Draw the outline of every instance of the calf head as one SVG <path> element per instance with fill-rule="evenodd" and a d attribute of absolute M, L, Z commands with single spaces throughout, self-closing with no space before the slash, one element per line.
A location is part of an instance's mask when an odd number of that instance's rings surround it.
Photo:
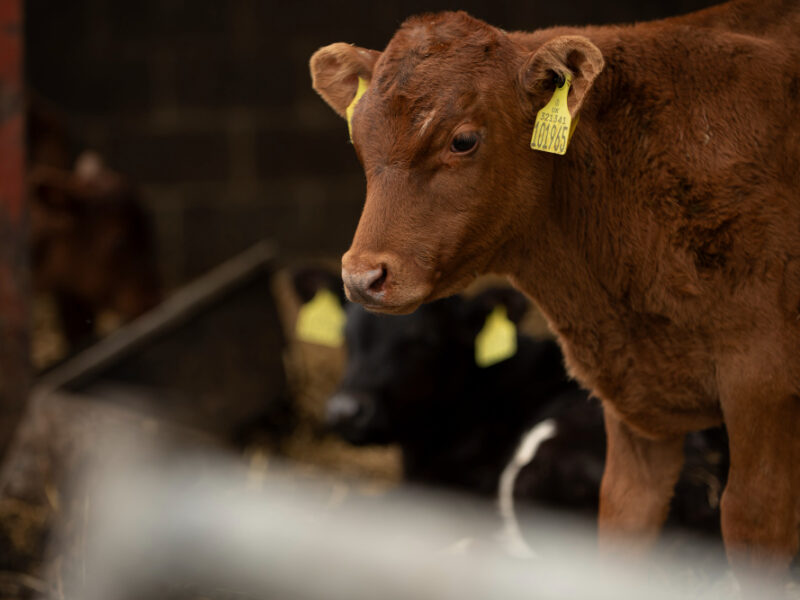
<path fill-rule="evenodd" d="M 527 301 L 516 291 L 491 289 L 470 300 L 458 296 L 439 300 L 423 306 L 413 314 L 394 317 L 371 313 L 355 303 L 347 305 L 346 345 L 348 354 L 346 370 L 340 388 L 327 402 L 327 425 L 349 441 L 357 444 L 401 442 L 430 435 L 441 435 L 444 428 L 465 418 L 470 412 L 470 394 L 475 395 L 470 386 L 476 384 L 476 372 L 488 372 L 475 364 L 474 340 L 497 304 L 504 304 L 511 319 L 520 321 L 527 307 Z"/>
<path fill-rule="evenodd" d="M 530 150 L 529 142 L 535 117 L 567 73 L 574 77 L 567 104 L 574 118 L 604 63 L 600 51 L 587 39 L 577 36 L 555 37 L 534 50 L 523 48 L 504 32 L 460 12 L 414 17 L 403 24 L 382 53 L 340 43 L 321 48 L 312 56 L 310 64 L 314 87 L 337 113 L 350 119 L 352 141 L 367 178 L 366 202 L 351 247 L 341 262 L 347 297 L 375 311 L 400 314 L 411 312 L 422 303 L 458 292 L 480 272 L 510 272 L 509 249 L 531 234 L 533 224 L 546 213 L 554 156 Z M 357 99 L 360 82 L 367 90 Z"/>
<path fill-rule="evenodd" d="M 117 174 L 103 167 L 96 155 L 83 154 L 74 171 L 41 166 L 30 172 L 32 258 L 35 286 L 41 291 L 50 292 L 79 303 L 91 313 L 109 310 L 126 319 L 136 316 L 154 305 L 159 300 L 160 290 L 155 264 L 154 245 L 150 224 L 134 190 Z"/>

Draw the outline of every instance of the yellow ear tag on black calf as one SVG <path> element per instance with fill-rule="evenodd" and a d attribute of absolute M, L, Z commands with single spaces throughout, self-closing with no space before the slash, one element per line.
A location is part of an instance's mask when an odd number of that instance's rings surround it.
<path fill-rule="evenodd" d="M 478 334 L 475 341 L 475 356 L 476 364 L 481 367 L 487 367 L 505 360 L 515 355 L 517 350 L 517 334 L 515 324 L 508 319 L 505 306 L 496 306 L 487 318 L 483 328 Z"/>
<path fill-rule="evenodd" d="M 358 102 L 361 98 L 368 88 L 368 82 L 361 77 L 358 77 L 358 87 L 355 95 L 353 99 L 346 109 L 346 115 L 350 140 L 352 143 L 352 119 L 354 110 Z"/>
<path fill-rule="evenodd" d="M 572 80 L 572 75 L 567 73 L 563 84 L 556 88 L 550 101 L 538 112 L 532 134 L 530 145 L 532 149 L 561 155 L 565 154 L 568 145 L 578 121 L 577 117 L 573 120 L 568 108 L 567 99 Z"/>
<path fill-rule="evenodd" d="M 333 347 L 339 347 L 343 344 L 344 338 L 343 332 L 346 316 L 339 300 L 330 290 L 322 289 L 315 294 L 314 298 L 300 308 L 296 323 L 296 336 L 303 341 Z"/>

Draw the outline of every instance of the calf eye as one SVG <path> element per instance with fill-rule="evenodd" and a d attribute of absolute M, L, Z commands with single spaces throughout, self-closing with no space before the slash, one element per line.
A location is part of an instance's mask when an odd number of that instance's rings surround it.
<path fill-rule="evenodd" d="M 470 152 L 477 146 L 478 140 L 478 135 L 474 132 L 465 132 L 457 134 L 453 137 L 450 149 L 452 153 L 463 154 Z"/>

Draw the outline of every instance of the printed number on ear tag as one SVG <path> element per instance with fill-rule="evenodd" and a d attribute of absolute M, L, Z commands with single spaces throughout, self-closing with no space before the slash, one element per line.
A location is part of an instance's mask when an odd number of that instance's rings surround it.
<path fill-rule="evenodd" d="M 517 350 L 517 337 L 515 324 L 509 320 L 504 306 L 496 306 L 487 318 L 483 328 L 476 337 L 475 346 L 475 356 L 476 364 L 481 367 L 487 367 L 505 360 L 514 356 Z"/>
<path fill-rule="evenodd" d="M 296 336 L 303 341 L 333 347 L 338 347 L 342 345 L 344 340 L 343 331 L 346 317 L 339 300 L 330 290 L 323 289 L 318 291 L 312 300 L 301 307 L 298 313 L 296 325 Z"/>
<path fill-rule="evenodd" d="M 359 76 L 358 81 L 358 87 L 355 95 L 353 99 L 346 109 L 346 115 L 350 140 L 352 143 L 352 119 L 354 110 L 358 102 L 361 98 L 368 88 L 368 82 Z"/>
<path fill-rule="evenodd" d="M 565 154 L 568 145 L 578 121 L 577 117 L 573 120 L 569 111 L 567 103 L 568 94 L 572 80 L 572 74 L 567 74 L 561 87 L 557 87 L 550 101 L 538 112 L 532 134 L 530 145 L 532 149 L 561 155 Z"/>

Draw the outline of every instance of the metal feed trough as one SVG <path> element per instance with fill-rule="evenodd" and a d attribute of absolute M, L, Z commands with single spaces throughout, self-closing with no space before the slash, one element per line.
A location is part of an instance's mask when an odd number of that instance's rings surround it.
<path fill-rule="evenodd" d="M 270 244 L 263 241 L 180 289 L 155 308 L 44 375 L 36 383 L 34 394 L 40 396 L 59 391 L 120 403 L 150 412 L 157 417 L 189 425 L 211 433 L 229 436 L 255 419 L 278 422 L 286 417 L 289 410 L 289 400 L 282 358 L 285 342 L 270 286 L 275 264 L 275 252 Z"/>

